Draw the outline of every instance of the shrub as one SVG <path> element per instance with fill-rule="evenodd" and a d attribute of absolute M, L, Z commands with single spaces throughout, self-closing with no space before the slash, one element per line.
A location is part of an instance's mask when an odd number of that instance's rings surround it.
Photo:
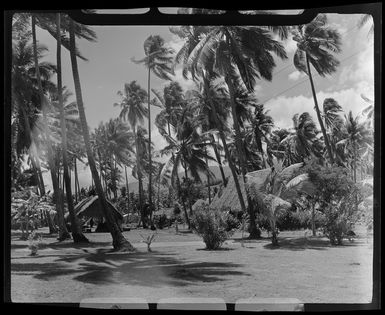
<path fill-rule="evenodd" d="M 343 204 L 338 207 L 334 205 L 329 206 L 324 210 L 325 215 L 324 234 L 329 238 L 331 245 L 341 245 L 343 239 L 347 237 L 348 232 L 352 230 L 354 226 L 358 219 L 353 205 Z"/>
<path fill-rule="evenodd" d="M 227 212 L 223 212 L 217 209 L 213 209 L 206 205 L 202 206 L 204 207 L 197 208 L 193 215 L 191 219 L 191 227 L 196 233 L 202 237 L 207 249 L 214 250 L 220 248 L 224 241 L 228 238 L 230 234 L 229 230 L 228 221 L 229 214 Z"/>
<path fill-rule="evenodd" d="M 160 215 L 154 215 L 153 217 L 153 221 L 156 227 L 160 229 L 162 229 L 166 226 L 168 226 L 170 225 L 170 221 L 167 217 L 166 214 L 162 214 Z"/>

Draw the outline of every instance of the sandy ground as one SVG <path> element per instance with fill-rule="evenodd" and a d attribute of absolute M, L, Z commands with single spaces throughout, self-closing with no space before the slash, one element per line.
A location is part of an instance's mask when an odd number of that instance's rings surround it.
<path fill-rule="evenodd" d="M 61 302 L 78 303 L 84 298 L 117 297 L 145 298 L 150 303 L 156 303 L 160 298 L 179 297 L 199 297 L 222 298 L 227 303 L 234 303 L 238 298 L 262 297 L 298 298 L 302 303 L 369 303 L 371 299 L 372 277 L 372 237 L 367 238 L 364 228 L 358 233 L 358 237 L 353 242 L 345 241 L 344 246 L 332 247 L 325 237 L 304 238 L 304 231 L 281 232 L 279 236 L 280 247 L 272 248 L 268 238 L 246 242 L 241 246 L 240 233 L 235 233 L 232 238 L 225 243 L 222 250 L 207 251 L 200 237 L 191 233 L 182 233 L 175 236 L 175 229 L 159 230 L 152 247 L 153 252 L 148 252 L 140 234 L 146 236 L 153 231 L 133 230 L 124 233 L 125 237 L 138 249 L 135 253 L 111 253 L 111 236 L 107 233 L 86 233 L 92 244 L 77 246 L 70 241 L 58 243 L 56 237 L 47 235 L 47 229 L 42 228 L 43 240 L 37 256 L 29 256 L 28 242 L 19 240 L 20 232 L 12 231 L 11 262 L 11 297 L 13 302 Z"/>

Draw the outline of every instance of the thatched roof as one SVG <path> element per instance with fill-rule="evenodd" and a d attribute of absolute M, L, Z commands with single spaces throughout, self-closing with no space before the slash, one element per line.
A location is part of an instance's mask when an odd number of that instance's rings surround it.
<path fill-rule="evenodd" d="M 76 213 L 78 217 L 84 217 L 91 218 L 89 217 L 99 218 L 104 217 L 101 206 L 98 196 L 91 196 L 79 202 L 75 207 L 75 213 Z M 107 200 L 107 203 L 115 218 L 119 220 L 123 220 L 123 216 L 116 208 L 112 203 Z M 65 217 L 68 218 L 69 214 L 67 213 Z"/>
<path fill-rule="evenodd" d="M 214 198 L 210 206 L 220 209 L 223 208 L 229 208 L 234 211 L 241 211 L 241 208 L 233 177 L 230 177 L 228 181 L 227 186 L 222 189 Z M 269 173 L 270 175 L 271 169 L 264 169 L 252 172 L 246 174 L 247 183 L 253 183 L 258 186 L 264 184 Z M 242 176 L 238 176 L 238 179 L 243 198 L 246 206 L 248 206 L 245 187 Z"/>
<path fill-rule="evenodd" d="M 241 211 L 241 207 L 239 201 L 238 196 L 233 178 L 230 177 L 226 187 L 221 190 L 214 198 L 210 206 L 220 209 L 223 208 L 229 208 L 234 211 Z M 271 168 L 267 168 L 265 169 L 259 170 L 252 172 L 246 173 L 246 188 L 250 185 L 257 189 L 265 184 L 267 178 L 271 172 Z M 297 163 L 283 169 L 279 173 L 280 178 L 285 182 L 289 181 L 303 164 L 301 163 Z M 314 191 L 314 185 L 307 179 L 299 183 L 296 188 L 311 195 Z M 281 198 L 290 202 L 298 196 L 293 190 L 290 190 L 282 192 Z M 238 176 L 240 187 L 246 207 L 248 206 L 245 187 L 242 176 Z"/>
<path fill-rule="evenodd" d="M 199 207 L 201 207 L 205 205 L 208 205 L 208 201 L 207 200 L 199 199 L 192 205 L 192 210 L 194 211 Z"/>

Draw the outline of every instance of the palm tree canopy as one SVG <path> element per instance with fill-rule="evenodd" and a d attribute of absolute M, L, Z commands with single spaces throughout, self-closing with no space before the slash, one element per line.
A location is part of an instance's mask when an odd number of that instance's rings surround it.
<path fill-rule="evenodd" d="M 341 51 L 341 38 L 340 33 L 327 25 L 327 18 L 325 14 L 319 14 L 313 21 L 305 25 L 301 25 L 292 30 L 293 38 L 297 43 L 297 49 L 294 55 L 294 64 L 298 71 L 308 73 L 306 59 L 308 59 L 321 77 L 336 71 L 339 61 L 332 55 Z"/>
<path fill-rule="evenodd" d="M 166 47 L 163 38 L 158 35 L 151 35 L 146 39 L 144 43 L 144 47 L 145 57 L 140 60 L 136 60 L 133 58 L 131 58 L 132 61 L 139 64 L 143 63 L 146 67 L 150 69 L 156 76 L 162 79 L 169 80 L 173 79 L 170 76 L 174 74 L 173 63 L 173 56 L 174 50 L 168 47 Z"/>
<path fill-rule="evenodd" d="M 127 120 L 134 129 L 138 124 L 138 123 L 143 124 L 144 118 L 148 116 L 148 110 L 145 104 L 147 97 L 147 92 L 143 89 L 134 80 L 129 83 L 125 83 L 123 92 L 119 90 L 117 94 L 122 98 L 121 103 L 114 103 L 114 106 L 120 106 L 121 108 L 120 116 L 123 120 Z"/>

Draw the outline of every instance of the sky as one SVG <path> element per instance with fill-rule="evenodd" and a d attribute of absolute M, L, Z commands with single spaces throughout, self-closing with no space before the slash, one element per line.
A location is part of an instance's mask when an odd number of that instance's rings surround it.
<path fill-rule="evenodd" d="M 147 72 L 144 66 L 133 63 L 130 58 L 141 59 L 144 55 L 143 44 L 146 38 L 151 35 L 159 35 L 165 40 L 166 44 L 178 51 L 183 43 L 179 38 L 170 32 L 168 26 L 91 26 L 97 36 L 97 42 L 88 42 L 84 40 L 78 40 L 77 45 L 82 53 L 89 61 L 78 60 L 79 69 L 83 98 L 88 125 L 94 130 L 100 123 L 119 116 L 120 108 L 112 106 L 121 99 L 116 93 L 123 88 L 124 84 L 136 80 L 143 88 L 147 90 Z M 370 23 L 361 28 L 356 26 L 361 15 L 353 14 L 328 14 L 329 25 L 338 30 L 342 37 L 342 52 L 337 55 L 340 65 L 337 72 L 326 77 L 314 76 L 314 80 L 318 103 L 322 106 L 323 100 L 330 97 L 335 98 L 347 114 L 350 109 L 355 116 L 368 105 L 359 95 L 363 94 L 370 99 L 374 100 L 374 66 L 373 37 L 368 34 Z M 296 49 L 296 43 L 291 38 L 284 43 L 289 58 L 283 61 L 276 58 L 276 66 L 271 82 L 259 81 L 256 86 L 255 93 L 259 101 L 264 104 L 273 118 L 276 125 L 282 128 L 290 128 L 292 124 L 292 118 L 294 114 L 308 111 L 317 122 L 309 81 L 306 75 L 297 71 L 293 64 L 293 56 Z M 49 51 L 44 60 L 56 63 L 56 42 L 46 31 L 38 29 L 37 34 L 38 41 L 48 47 Z M 74 87 L 70 60 L 68 51 L 62 50 L 62 61 L 63 83 L 74 94 Z M 152 140 L 157 151 L 165 146 L 166 142 L 159 133 L 157 129 L 152 128 Z M 90 172 L 88 168 L 80 167 L 80 186 L 90 186 Z M 194 87 L 194 83 L 183 79 L 180 68 L 177 68 L 175 78 L 185 90 Z M 152 76 L 151 87 L 160 91 L 168 83 Z M 151 111 L 152 123 L 160 109 L 154 107 Z M 50 180 L 47 172 L 45 175 L 47 186 L 50 186 Z M 143 126 L 147 129 L 147 121 Z M 133 180 L 131 175 L 129 181 Z"/>

